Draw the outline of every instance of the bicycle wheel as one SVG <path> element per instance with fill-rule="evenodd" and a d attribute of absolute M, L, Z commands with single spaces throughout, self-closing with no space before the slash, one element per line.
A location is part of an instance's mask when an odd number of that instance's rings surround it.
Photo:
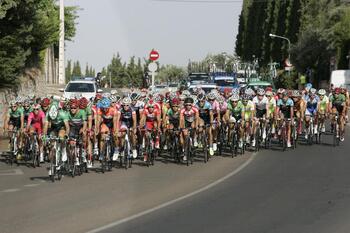
<path fill-rule="evenodd" d="M 259 151 L 260 147 L 260 134 L 261 136 L 260 131 L 261 130 L 260 126 L 258 126 L 255 133 L 254 138 L 255 136 L 255 152 Z"/>
<path fill-rule="evenodd" d="M 287 145 L 287 133 L 286 126 L 283 126 L 282 129 L 282 136 L 281 134 L 282 138 L 282 150 L 285 151 L 286 151 Z"/>
<path fill-rule="evenodd" d="M 56 149 L 54 148 L 53 147 L 50 151 L 50 168 L 49 166 L 50 173 L 49 177 L 52 182 L 56 181 L 55 180 L 56 164 Z"/>

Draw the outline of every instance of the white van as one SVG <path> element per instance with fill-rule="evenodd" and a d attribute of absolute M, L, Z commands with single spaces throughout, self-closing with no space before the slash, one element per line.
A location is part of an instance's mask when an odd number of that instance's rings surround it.
<path fill-rule="evenodd" d="M 334 87 L 346 87 L 349 91 L 350 89 L 350 70 L 333 70 L 331 74 L 331 78 L 330 83 L 334 85 Z"/>

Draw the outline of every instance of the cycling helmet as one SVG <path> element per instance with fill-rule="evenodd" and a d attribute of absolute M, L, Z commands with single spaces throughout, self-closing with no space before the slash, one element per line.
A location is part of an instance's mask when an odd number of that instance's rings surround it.
<path fill-rule="evenodd" d="M 84 97 L 82 97 L 81 99 L 80 97 L 79 104 L 79 108 L 81 109 L 85 109 L 88 105 L 89 101 Z"/>
<path fill-rule="evenodd" d="M 129 97 L 125 97 L 125 99 L 124 97 L 121 104 L 124 105 L 130 105 L 132 101 L 131 100 Z"/>
<path fill-rule="evenodd" d="M 261 88 L 260 87 L 257 91 L 257 95 L 263 96 L 264 94 L 265 96 L 265 90 Z"/>
<path fill-rule="evenodd" d="M 117 96 L 113 95 L 112 94 L 109 98 L 112 103 L 114 103 L 118 102 L 119 98 Z"/>
<path fill-rule="evenodd" d="M 111 90 L 110 93 L 112 95 L 116 95 L 117 93 L 117 91 L 115 90 Z"/>
<path fill-rule="evenodd" d="M 214 92 L 210 92 L 207 96 L 207 99 L 210 100 L 214 100 L 218 97 L 217 96 Z"/>
<path fill-rule="evenodd" d="M 181 93 L 186 96 L 190 96 L 190 92 L 187 90 L 185 90 Z"/>
<path fill-rule="evenodd" d="M 322 95 L 326 95 L 326 90 L 324 89 L 320 89 L 318 92 L 318 94 L 324 96 Z"/>
<path fill-rule="evenodd" d="M 292 97 L 300 97 L 300 92 L 297 90 L 293 90 L 292 93 Z"/>
<path fill-rule="evenodd" d="M 239 101 L 240 97 L 239 99 L 239 95 L 235 94 L 231 96 L 229 100 L 233 102 L 235 101 Z"/>
<path fill-rule="evenodd" d="M 171 106 L 179 106 L 180 102 L 178 98 L 173 98 L 171 102 Z"/>
<path fill-rule="evenodd" d="M 306 89 L 309 90 L 312 88 L 312 84 L 311 83 L 307 83 L 305 86 Z"/>
<path fill-rule="evenodd" d="M 140 96 L 140 94 L 139 94 L 135 92 L 131 94 L 130 97 L 132 101 L 136 101 L 139 100 Z"/>
<path fill-rule="evenodd" d="M 188 97 L 187 97 L 184 102 L 186 104 L 193 104 L 194 100 L 192 98 Z"/>
<path fill-rule="evenodd" d="M 254 90 L 250 88 L 247 88 L 244 93 L 247 95 L 251 95 L 250 96 L 255 94 Z"/>
<path fill-rule="evenodd" d="M 265 94 L 267 96 L 272 96 L 273 95 L 272 91 L 268 90 L 267 90 Z"/>
<path fill-rule="evenodd" d="M 13 106 L 17 106 L 17 105 L 16 101 L 11 101 L 10 104 L 11 108 Z"/>
<path fill-rule="evenodd" d="M 315 88 L 311 88 L 310 91 L 311 94 L 314 95 L 316 94 L 317 90 Z"/>
<path fill-rule="evenodd" d="M 250 95 L 244 94 L 242 97 L 243 101 L 246 101 L 250 100 L 251 96 Z"/>
<path fill-rule="evenodd" d="M 69 107 L 72 108 L 78 108 L 79 106 L 79 100 L 77 99 L 71 99 L 69 102 Z"/>
<path fill-rule="evenodd" d="M 110 100 L 108 98 L 104 97 L 98 102 L 98 107 L 101 108 L 109 108 L 111 104 Z"/>
<path fill-rule="evenodd" d="M 334 92 L 335 90 L 335 94 L 340 94 L 341 93 L 341 89 L 337 87 L 338 88 L 335 88 Z"/>
<path fill-rule="evenodd" d="M 179 96 L 180 100 L 182 100 L 182 101 L 186 99 L 186 96 L 182 94 Z"/>
<path fill-rule="evenodd" d="M 277 91 L 278 94 L 282 94 L 285 93 L 285 89 L 283 88 L 279 88 Z"/>
<path fill-rule="evenodd" d="M 44 98 L 41 102 L 41 106 L 44 107 L 46 107 L 50 105 L 50 99 L 48 98 Z"/>
<path fill-rule="evenodd" d="M 198 94 L 197 98 L 200 102 L 201 101 L 205 100 L 205 95 L 201 93 L 199 94 Z"/>

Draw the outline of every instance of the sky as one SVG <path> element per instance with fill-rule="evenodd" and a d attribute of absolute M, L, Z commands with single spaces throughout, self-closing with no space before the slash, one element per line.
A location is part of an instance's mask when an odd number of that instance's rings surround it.
<path fill-rule="evenodd" d="M 202 0 L 198 2 L 192 2 L 198 0 L 189 0 L 191 2 L 180 2 L 188 0 L 174 0 L 169 1 L 157 0 L 65 0 L 66 5 L 79 6 L 77 32 L 73 42 L 66 42 L 66 60 L 79 60 L 83 68 L 87 63 L 99 71 L 110 63 L 113 56 L 119 53 L 124 61 L 128 61 L 131 56 L 148 58 L 151 49 L 155 49 L 160 53 L 159 63 L 164 64 L 172 64 L 186 67 L 188 60 L 197 61 L 202 60 L 208 54 L 225 52 L 231 55 L 234 51 L 235 41 L 238 29 L 238 20 L 241 10 L 242 2 L 238 0 L 227 2 L 220 0 L 211 0 L 209 4 Z"/>

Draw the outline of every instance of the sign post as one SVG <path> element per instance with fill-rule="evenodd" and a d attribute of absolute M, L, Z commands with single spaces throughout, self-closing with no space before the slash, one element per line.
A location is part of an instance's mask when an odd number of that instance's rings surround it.
<path fill-rule="evenodd" d="M 148 69 L 151 73 L 152 81 L 151 88 L 153 92 L 155 87 L 154 84 L 156 72 L 158 68 L 158 66 L 156 62 L 154 61 L 158 60 L 159 56 L 159 55 L 158 51 L 154 50 L 152 50 L 149 55 L 149 58 L 152 62 L 148 65 Z"/>

